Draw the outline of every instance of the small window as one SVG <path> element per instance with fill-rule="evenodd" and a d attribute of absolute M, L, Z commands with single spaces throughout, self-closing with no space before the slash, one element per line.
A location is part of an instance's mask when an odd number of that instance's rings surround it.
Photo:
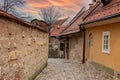
<path fill-rule="evenodd" d="M 63 51 L 64 51 L 65 47 L 65 44 L 64 43 L 60 43 L 60 50 Z"/>
<path fill-rule="evenodd" d="M 59 30 L 60 26 L 60 25 L 58 25 L 57 27 Z"/>
<path fill-rule="evenodd" d="M 89 48 L 92 48 L 93 46 L 93 36 L 91 32 L 89 35 Z"/>
<path fill-rule="evenodd" d="M 102 52 L 106 53 L 110 53 L 110 32 L 109 31 L 107 32 L 103 32 L 102 47 Z"/>

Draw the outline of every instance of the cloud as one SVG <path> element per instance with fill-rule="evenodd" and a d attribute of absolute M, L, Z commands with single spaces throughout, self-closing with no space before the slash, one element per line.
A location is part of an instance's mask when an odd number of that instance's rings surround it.
<path fill-rule="evenodd" d="M 87 4 L 91 3 L 91 0 L 26 0 L 27 2 L 26 9 L 23 10 L 30 13 L 32 13 L 34 16 L 34 14 L 37 15 L 38 14 L 40 9 L 42 8 L 51 7 L 49 6 L 54 6 L 58 7 L 61 12 L 66 16 L 71 16 L 69 17 L 74 16 L 75 16 L 76 13 L 84 6 L 89 5 Z"/>
<path fill-rule="evenodd" d="M 35 8 L 43 8 L 51 6 L 51 5 L 48 0 L 27 0 L 28 6 Z"/>

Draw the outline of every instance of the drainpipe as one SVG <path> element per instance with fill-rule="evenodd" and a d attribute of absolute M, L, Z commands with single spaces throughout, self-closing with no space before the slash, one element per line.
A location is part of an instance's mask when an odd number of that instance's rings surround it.
<path fill-rule="evenodd" d="M 84 65 L 85 61 L 85 44 L 86 46 L 85 41 L 86 39 L 85 34 L 86 36 L 85 27 L 82 25 L 78 25 L 80 26 L 80 30 L 83 34 L 83 58 L 82 62 Z"/>

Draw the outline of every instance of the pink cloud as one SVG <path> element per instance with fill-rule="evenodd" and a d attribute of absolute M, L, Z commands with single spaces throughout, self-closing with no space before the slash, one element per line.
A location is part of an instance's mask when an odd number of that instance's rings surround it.
<path fill-rule="evenodd" d="M 59 7 L 61 12 L 65 14 L 67 16 L 72 16 L 76 14 L 83 6 L 87 5 L 92 1 L 90 0 L 27 0 L 27 4 L 30 8 L 31 7 L 36 9 L 32 11 L 33 10 L 26 10 L 28 9 L 24 10 L 30 12 L 34 14 L 34 13 L 38 13 L 39 9 L 48 7 L 53 6 Z"/>
<path fill-rule="evenodd" d="M 47 2 L 47 0 L 42 0 L 44 1 L 40 0 L 27 0 L 28 7 L 29 6 L 35 8 L 44 8 L 50 6 L 50 4 L 51 3 Z"/>

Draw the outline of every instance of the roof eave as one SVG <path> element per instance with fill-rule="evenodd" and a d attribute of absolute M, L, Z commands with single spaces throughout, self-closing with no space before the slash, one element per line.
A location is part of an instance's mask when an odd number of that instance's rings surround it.
<path fill-rule="evenodd" d="M 111 19 L 109 18 L 114 18 L 120 16 L 120 13 L 116 13 L 116 14 L 111 15 L 101 18 L 87 22 L 80 24 L 79 25 L 79 26 L 88 24 L 98 22 L 104 20 Z"/>
<path fill-rule="evenodd" d="M 80 30 L 76 30 L 78 31 L 74 31 L 61 34 L 58 36 L 65 36 L 76 33 L 80 32 Z"/>
<path fill-rule="evenodd" d="M 35 28 L 43 32 L 47 33 L 48 32 L 44 30 L 36 26 L 35 26 L 28 22 L 17 17 L 12 15 L 12 14 L 5 13 L 4 10 L 0 15 L 1 16 L 7 19 L 11 19 L 16 21 L 23 25 L 24 25 Z"/>

